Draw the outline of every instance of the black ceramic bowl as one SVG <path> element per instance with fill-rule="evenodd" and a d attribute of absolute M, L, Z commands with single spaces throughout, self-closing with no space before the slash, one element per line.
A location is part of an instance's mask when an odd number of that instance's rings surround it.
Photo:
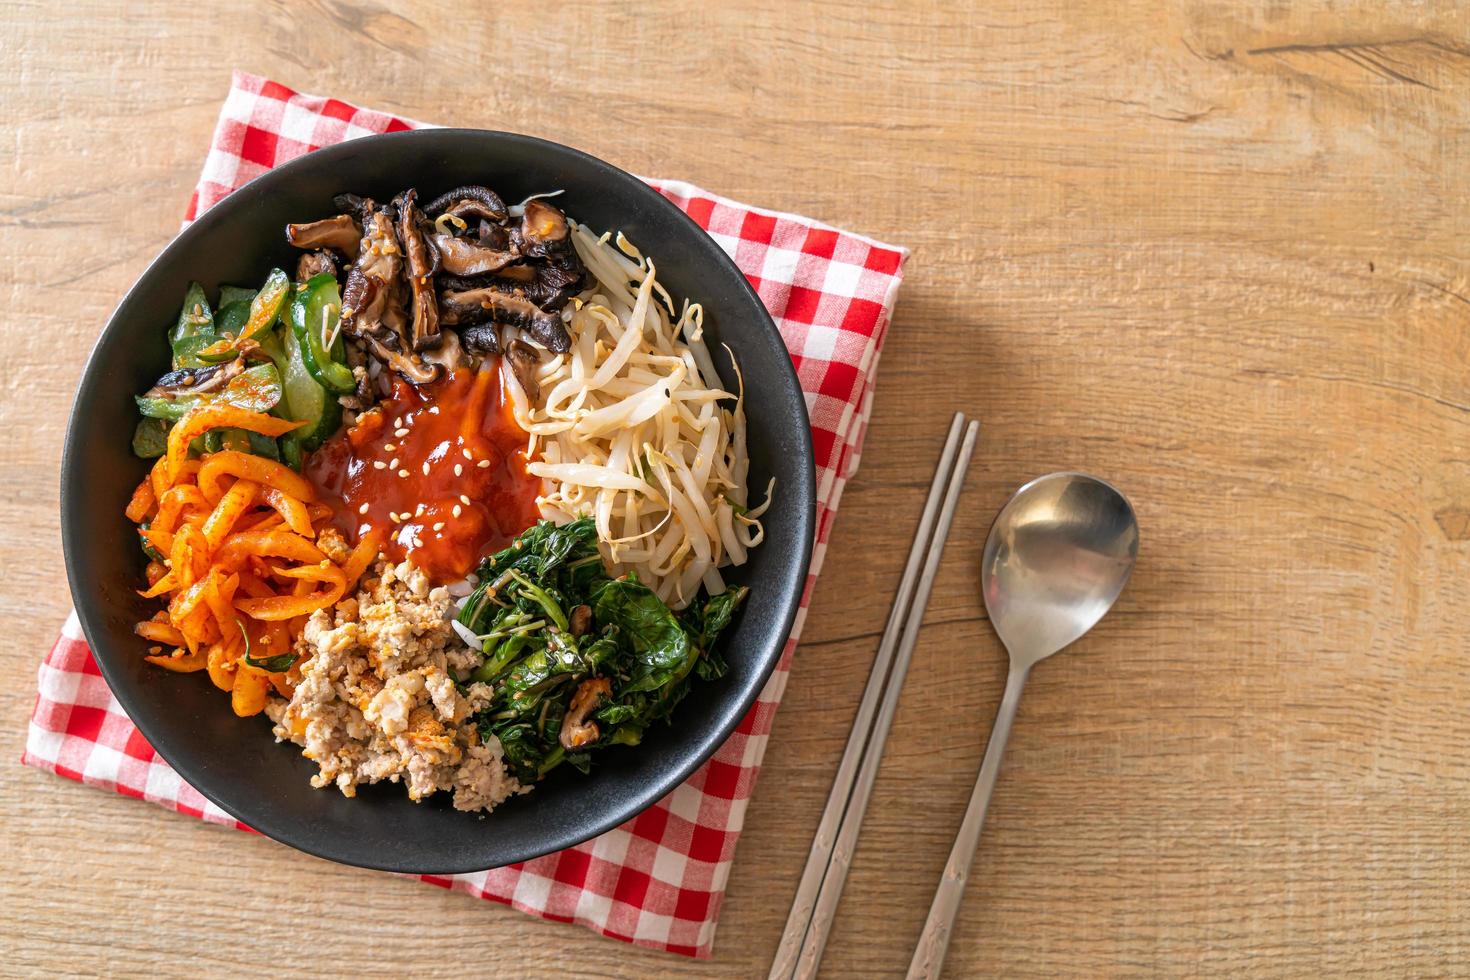
<path fill-rule="evenodd" d="M 779 657 L 798 607 L 814 536 L 815 495 L 813 458 L 805 403 L 786 350 L 766 310 L 735 265 L 697 225 L 643 182 L 587 154 L 539 139 L 497 132 L 440 129 L 376 136 L 322 149 L 267 173 L 222 201 L 174 240 L 143 274 L 116 310 L 90 357 L 70 419 L 62 467 L 61 507 L 66 566 L 81 623 L 109 686 L 142 733 L 183 778 L 234 817 L 279 841 L 330 860 L 398 872 L 455 874 L 521 861 L 585 841 L 628 820 L 675 788 L 719 747 L 754 701 Z M 730 578 L 753 586 L 750 599 L 724 640 L 731 671 L 721 681 L 697 684 L 667 726 L 651 730 L 641 746 L 600 752 L 590 777 L 562 766 L 528 795 L 508 801 L 486 818 L 454 811 L 444 799 L 415 805 L 395 783 L 363 788 L 354 800 L 308 785 L 315 768 L 294 746 L 274 742 L 264 715 L 241 720 L 203 674 L 176 675 L 148 665 L 132 625 L 157 609 L 137 596 L 145 562 L 123 508 L 148 466 L 129 452 L 136 415 L 132 398 L 170 367 L 165 336 L 190 280 L 200 280 L 212 296 L 221 283 L 259 283 L 273 265 L 292 269 L 295 255 L 283 240 L 284 224 L 329 215 L 332 195 L 346 190 L 383 199 L 414 185 L 425 199 L 464 183 L 486 183 L 510 202 L 546 189 L 565 189 L 557 202 L 574 218 L 598 230 L 619 229 L 658 263 L 660 278 L 674 296 L 702 302 L 712 349 L 726 342 L 738 357 L 746 381 L 752 488 L 777 478 L 775 502 L 765 518 L 766 540 Z"/>

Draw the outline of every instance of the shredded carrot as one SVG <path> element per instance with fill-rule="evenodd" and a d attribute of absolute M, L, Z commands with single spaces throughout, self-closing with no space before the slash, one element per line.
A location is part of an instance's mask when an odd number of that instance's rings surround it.
<path fill-rule="evenodd" d="M 315 490 L 307 480 L 293 470 L 278 462 L 238 451 L 224 451 L 209 455 L 201 464 L 198 481 L 201 490 L 207 497 L 217 487 L 222 476 L 229 475 L 273 488 L 304 502 L 316 501 Z"/>
<path fill-rule="evenodd" d="M 261 511 L 236 525 L 235 531 L 254 530 L 268 530 L 283 526 L 285 522 L 279 513 L 274 511 Z"/>
<path fill-rule="evenodd" d="M 279 557 L 312 564 L 322 561 L 325 557 L 312 541 L 288 531 L 278 530 L 252 531 L 234 533 L 224 541 L 216 556 L 220 563 L 232 566 L 243 561 L 247 556 L 270 557 Z"/>
<path fill-rule="evenodd" d="M 167 608 L 134 628 L 141 640 L 152 645 L 146 660 L 177 673 L 206 670 L 213 684 L 230 693 L 232 709 L 240 715 L 259 714 L 271 692 L 289 697 L 301 675 L 297 661 L 284 671 L 269 671 L 251 664 L 289 652 L 311 613 L 335 605 L 377 555 L 383 536 L 368 534 L 339 565 L 326 556 L 316 542 L 318 531 L 332 516 L 331 508 L 316 499 L 312 486 L 294 471 L 273 461 L 230 450 L 189 459 L 188 442 L 211 428 L 227 426 L 275 435 L 293 429 L 296 424 L 226 406 L 213 405 L 193 411 L 171 429 L 169 450 L 134 493 L 126 513 L 137 523 L 150 523 L 138 533 L 164 560 L 150 561 L 146 574 L 150 587 L 139 595 L 164 600 Z M 247 649 L 252 651 L 252 663 L 244 661 Z"/>
<path fill-rule="evenodd" d="M 164 471 L 165 478 L 171 486 L 178 478 L 187 459 L 189 445 L 192 440 L 215 428 L 230 427 L 275 437 L 301 427 L 306 422 L 295 422 L 221 403 L 210 403 L 196 407 L 176 423 L 168 434 Z"/>
<path fill-rule="evenodd" d="M 268 585 L 257 575 L 252 571 L 242 570 L 238 573 L 240 590 L 250 596 L 258 598 L 265 598 L 276 594 L 272 588 Z"/>
<path fill-rule="evenodd" d="M 171 481 L 168 475 L 167 455 L 160 457 L 150 470 L 148 478 L 155 501 L 163 495 L 171 485 Z"/>
<path fill-rule="evenodd" d="M 292 644 L 287 623 L 282 621 L 273 621 L 266 624 L 267 628 L 266 634 L 261 641 L 266 644 L 272 655 L 284 654 L 288 651 Z"/>
<path fill-rule="evenodd" d="M 284 523 L 294 532 L 305 537 L 314 537 L 312 509 L 326 505 L 315 504 L 310 506 L 303 504 L 301 500 L 271 486 L 267 486 L 262 489 L 261 496 L 277 513 Z M 332 513 L 327 507 L 327 514 Z"/>
<path fill-rule="evenodd" d="M 194 672 L 204 668 L 206 664 L 204 656 L 201 652 L 185 653 L 184 649 L 176 649 L 172 655 L 161 655 L 147 656 L 143 658 L 148 662 L 175 672 Z"/>
<path fill-rule="evenodd" d="M 237 666 L 234 685 L 231 694 L 232 709 L 237 716 L 247 717 L 260 713 L 265 707 L 270 686 L 269 675 L 250 666 L 242 661 Z"/>
<path fill-rule="evenodd" d="M 155 507 L 157 500 L 151 479 L 146 477 L 136 488 L 125 511 L 125 516 L 135 524 L 144 522 Z"/>
<path fill-rule="evenodd" d="M 210 646 L 207 652 L 207 668 L 211 680 L 220 690 L 229 691 L 233 688 L 235 677 L 235 670 L 232 644 L 227 638 Z"/>
<path fill-rule="evenodd" d="M 170 473 L 167 454 L 159 458 L 150 472 L 149 479 L 156 499 L 160 499 L 167 490 L 176 483 L 191 477 L 198 470 L 199 461 L 195 459 L 186 459 L 175 472 Z"/>
<path fill-rule="evenodd" d="M 171 571 L 156 581 L 146 590 L 139 590 L 139 595 L 144 598 L 155 598 L 176 590 L 179 586 Z"/>
<path fill-rule="evenodd" d="M 139 530 L 140 536 L 150 544 L 156 551 L 165 556 L 170 555 L 173 549 L 174 534 L 167 530 L 149 527 L 151 528 Z"/>
<path fill-rule="evenodd" d="M 217 549 L 242 515 L 247 511 L 257 496 L 259 485 L 243 478 L 236 481 L 222 496 L 203 524 L 202 531 L 211 552 Z"/>
<path fill-rule="evenodd" d="M 169 605 L 170 619 L 175 626 L 182 627 L 196 611 L 202 608 L 207 612 L 210 607 L 202 605 L 207 601 L 207 590 L 214 582 L 214 570 L 212 569 L 205 578 L 195 582 L 175 594 Z"/>
<path fill-rule="evenodd" d="M 163 531 L 173 531 L 178 525 L 187 508 L 208 511 L 211 506 L 198 487 L 191 485 L 178 485 L 167 490 L 159 500 L 156 515 L 149 528 L 156 528 Z"/>
<path fill-rule="evenodd" d="M 174 626 L 164 623 L 153 621 L 145 621 L 137 624 L 134 629 L 137 635 L 153 642 L 179 647 L 184 646 L 184 637 Z"/>
<path fill-rule="evenodd" d="M 332 606 L 343 597 L 344 589 L 335 587 L 301 596 L 289 595 L 258 599 L 236 599 L 236 608 L 256 619 L 265 620 L 288 620 Z"/>
<path fill-rule="evenodd" d="M 185 637 L 186 645 L 196 648 L 218 640 L 222 637 L 211 610 L 203 600 L 203 590 L 201 586 L 199 601 L 195 603 L 186 615 L 182 615 L 176 620 L 176 624 Z"/>
<path fill-rule="evenodd" d="M 357 545 L 342 566 L 348 588 L 352 588 L 371 563 L 375 560 L 381 549 L 385 533 L 381 528 L 374 528 L 362 536 Z"/>
<path fill-rule="evenodd" d="M 224 577 L 217 566 L 211 568 L 205 591 L 205 600 L 209 607 L 222 637 L 228 636 L 238 621 L 233 609 L 232 602 L 238 586 L 238 576 L 234 574 Z"/>
<path fill-rule="evenodd" d="M 187 588 L 195 583 L 208 562 L 207 543 L 197 526 L 192 524 L 185 524 L 175 533 L 169 554 L 171 571 L 182 587 Z"/>

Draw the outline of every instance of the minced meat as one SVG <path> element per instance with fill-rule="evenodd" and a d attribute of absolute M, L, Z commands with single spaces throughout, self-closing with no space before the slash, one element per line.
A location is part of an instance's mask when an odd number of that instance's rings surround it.
<path fill-rule="evenodd" d="M 450 598 L 445 588 L 431 588 L 427 577 L 412 565 L 381 562 L 365 578 L 357 595 L 311 616 L 297 641 L 301 678 L 290 701 L 275 699 L 267 707 L 277 739 L 295 742 L 321 770 L 311 781 L 319 788 L 334 784 L 347 797 L 355 796 L 357 785 L 385 780 L 405 783 L 411 799 L 418 801 L 438 791 L 452 792 L 456 809 L 488 811 L 511 794 L 527 791 L 506 771 L 498 740 L 482 741 L 469 715 L 486 701 L 482 685 L 472 685 L 467 700 L 454 681 L 466 679 L 478 658 L 458 641 L 450 624 Z"/>

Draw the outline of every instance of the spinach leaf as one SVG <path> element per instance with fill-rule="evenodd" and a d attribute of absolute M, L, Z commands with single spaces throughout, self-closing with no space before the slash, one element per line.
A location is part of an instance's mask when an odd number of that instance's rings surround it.
<path fill-rule="evenodd" d="M 506 765 L 518 780 L 528 785 L 540 779 L 542 764 L 545 754 L 541 741 L 537 739 L 529 724 L 521 724 L 493 729 L 481 723 L 482 738 L 494 737 L 498 739 L 502 748 Z"/>
<path fill-rule="evenodd" d="M 695 667 L 699 677 L 704 680 L 713 680 L 723 676 L 727 671 L 728 667 L 723 657 L 715 650 L 714 645 L 719 635 L 729 624 L 734 614 L 748 595 L 749 587 L 731 586 L 723 592 L 709 598 L 702 604 L 691 606 L 683 616 L 684 622 L 694 636 L 703 654 Z"/>
<path fill-rule="evenodd" d="M 691 606 L 685 617 L 701 648 L 708 651 L 720 634 L 729 624 L 735 613 L 747 597 L 750 590 L 744 586 L 730 586 L 723 592 L 709 598 L 701 605 Z"/>
<path fill-rule="evenodd" d="M 594 622 L 617 627 L 619 634 L 631 648 L 635 660 L 629 682 L 621 687 L 620 694 L 656 690 L 687 672 L 697 651 L 686 631 L 666 605 L 646 586 L 632 579 L 606 580 L 593 593 Z"/>
<path fill-rule="evenodd" d="M 533 579 L 545 579 L 567 561 L 597 554 L 596 531 L 593 518 L 585 517 L 561 526 L 545 520 L 524 532 L 507 548 L 483 561 L 477 574 L 482 582 L 493 582 L 506 572 L 515 570 Z"/>
<path fill-rule="evenodd" d="M 478 586 L 467 599 L 457 619 L 477 635 L 484 658 L 468 680 L 494 686 L 493 700 L 475 718 L 483 737 L 499 739 L 509 768 L 521 782 L 532 783 L 565 762 L 586 772 L 594 752 L 611 745 L 639 745 L 651 723 L 668 719 L 696 677 L 711 679 L 724 675 L 726 664 L 711 648 L 748 593 L 744 587 L 731 588 L 675 615 L 654 591 L 631 576 L 613 580 L 604 570 L 592 518 L 583 518 L 561 526 L 544 521 L 523 532 L 508 547 L 480 563 Z M 560 731 L 578 687 L 591 678 L 606 678 L 612 691 L 591 716 L 600 733 L 592 743 L 569 752 L 560 742 Z M 585 604 L 593 615 L 576 617 L 571 612 Z"/>

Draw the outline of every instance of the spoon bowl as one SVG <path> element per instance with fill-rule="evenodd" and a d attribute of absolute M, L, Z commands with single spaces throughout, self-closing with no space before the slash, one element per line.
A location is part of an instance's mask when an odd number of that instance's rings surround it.
<path fill-rule="evenodd" d="M 1092 628 L 1113 605 L 1128 580 L 1137 556 L 1138 528 L 1131 504 L 1115 487 L 1093 476 L 1067 472 L 1043 476 L 1022 486 L 999 513 L 988 536 L 982 559 L 982 595 L 993 627 L 1018 667 L 1028 667 L 1068 646 Z"/>

